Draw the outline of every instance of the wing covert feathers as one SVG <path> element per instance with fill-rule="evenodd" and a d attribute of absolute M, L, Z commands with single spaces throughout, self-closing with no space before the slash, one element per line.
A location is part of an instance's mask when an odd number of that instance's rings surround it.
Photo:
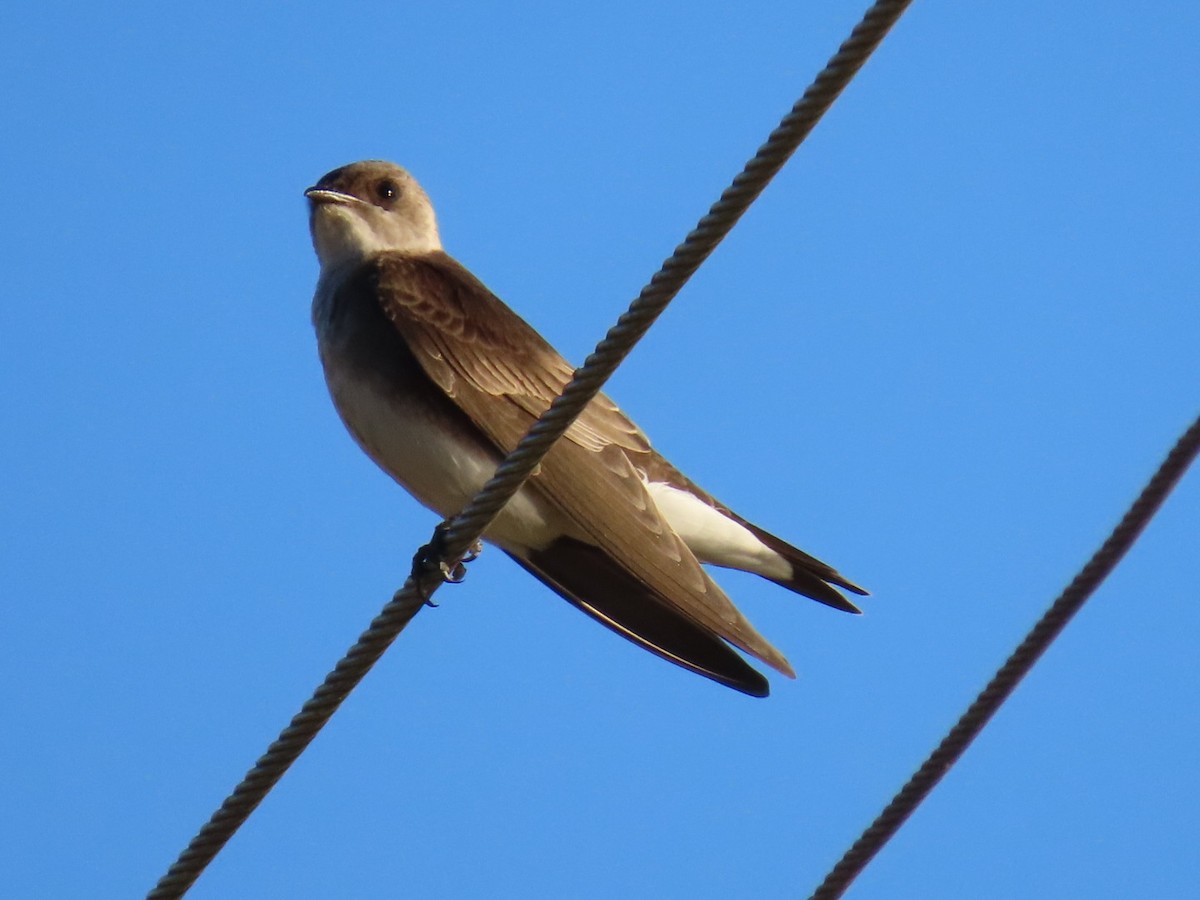
<path fill-rule="evenodd" d="M 727 641 L 790 677 L 795 675 L 784 657 L 761 636 L 706 574 L 690 550 L 662 518 L 645 487 L 643 476 L 677 485 L 744 526 L 792 564 L 793 577 L 778 584 L 839 609 L 859 611 L 830 584 L 861 594 L 867 593 L 827 565 L 741 518 L 686 478 L 652 449 L 646 436 L 607 396 L 598 395 L 550 452 L 528 484 L 569 519 L 575 531 L 553 544 L 554 556 L 539 547 L 517 561 L 574 605 L 619 633 L 663 657 L 749 694 L 766 695 L 766 682 L 720 639 Z M 503 453 L 511 450 L 570 380 L 574 370 L 543 338 L 450 256 L 440 252 L 418 256 L 384 253 L 367 263 L 383 310 L 410 349 L 421 369 Z"/>

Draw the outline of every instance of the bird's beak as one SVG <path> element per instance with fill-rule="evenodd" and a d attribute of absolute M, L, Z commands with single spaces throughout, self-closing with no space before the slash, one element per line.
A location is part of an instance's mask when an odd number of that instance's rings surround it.
<path fill-rule="evenodd" d="M 304 195 L 314 206 L 327 203 L 340 204 L 345 204 L 357 201 L 357 199 L 351 195 L 337 191 L 324 189 L 314 186 L 304 190 Z"/>

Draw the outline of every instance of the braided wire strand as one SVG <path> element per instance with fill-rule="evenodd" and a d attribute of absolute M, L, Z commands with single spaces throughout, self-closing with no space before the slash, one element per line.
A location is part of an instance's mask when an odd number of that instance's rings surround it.
<path fill-rule="evenodd" d="M 810 900 L 834 900 L 841 897 L 858 876 L 950 770 L 1056 638 L 1127 553 L 1200 452 L 1200 418 L 1196 419 L 1181 437 L 1110 535 L 1043 615 L 926 760 L 837 863 L 811 896 Z"/>
<path fill-rule="evenodd" d="M 575 374 L 572 380 L 497 470 L 495 476 L 449 525 L 445 536 L 446 556 L 457 561 L 526 480 L 553 443 L 561 437 L 635 345 L 788 160 L 863 65 L 912 0 L 883 0 L 874 4 L 764 144 L 662 266 Z"/>
<path fill-rule="evenodd" d="M 503 462 L 477 496 L 440 533 L 441 556 L 449 567 L 455 566 L 588 403 L 675 296 L 784 165 L 867 60 L 912 0 L 878 0 L 741 172 L 658 271 L 575 374 L 569 384 Z M 245 821 L 443 581 L 434 570 L 415 578 L 410 576 L 263 755 L 258 760 L 149 893 L 150 900 L 181 897 Z"/>

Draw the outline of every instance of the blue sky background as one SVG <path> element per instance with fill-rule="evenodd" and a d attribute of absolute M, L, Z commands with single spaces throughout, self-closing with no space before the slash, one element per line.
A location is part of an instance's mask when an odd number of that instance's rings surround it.
<path fill-rule="evenodd" d="M 194 888 L 199 897 L 793 897 L 805 895 L 905 779 L 1103 537 L 1198 408 L 1200 8 L 1187 4 L 918 2 L 810 139 L 610 384 L 611 392 L 680 467 L 746 516 L 821 556 L 874 591 L 861 618 L 841 615 L 745 575 L 718 578 L 801 675 L 756 702 L 661 662 L 593 625 L 492 550 L 410 628 Z M 803 4 L 204 4 L 8 3 L 0 13 L 0 168 L 5 174 L 3 301 L 0 305 L 0 671 L 7 689 L 0 741 L 0 863 L 7 896 L 128 897 L 145 893 L 397 586 L 435 520 L 374 468 L 343 431 L 325 394 L 308 317 L 315 272 L 301 191 L 331 167 L 373 156 L 406 164 L 435 198 L 447 247 L 575 361 L 581 359 L 785 112 L 863 12 L 862 3 Z M 1130 556 L 951 775 L 852 890 L 857 898 L 1187 897 L 1200 879 L 1193 808 L 1200 789 L 1196 571 L 1200 488 L 1194 472 Z"/>

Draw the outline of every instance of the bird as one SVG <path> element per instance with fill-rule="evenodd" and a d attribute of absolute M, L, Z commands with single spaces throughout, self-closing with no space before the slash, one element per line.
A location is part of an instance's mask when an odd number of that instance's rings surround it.
<path fill-rule="evenodd" d="M 311 234 L 320 269 L 311 309 L 319 355 L 333 404 L 353 439 L 378 466 L 428 508 L 446 519 L 462 509 L 572 377 L 573 368 L 546 340 L 443 249 L 433 204 L 409 172 L 390 162 L 369 159 L 333 169 L 306 190 Z M 611 630 L 671 662 L 750 696 L 767 697 L 770 683 L 737 649 L 792 679 L 796 674 L 786 658 L 758 632 L 701 565 L 741 569 L 841 611 L 861 611 L 841 591 L 868 593 L 833 568 L 738 515 L 684 475 L 653 448 L 643 431 L 604 394 L 597 395 L 482 536 L 550 589 Z"/>

